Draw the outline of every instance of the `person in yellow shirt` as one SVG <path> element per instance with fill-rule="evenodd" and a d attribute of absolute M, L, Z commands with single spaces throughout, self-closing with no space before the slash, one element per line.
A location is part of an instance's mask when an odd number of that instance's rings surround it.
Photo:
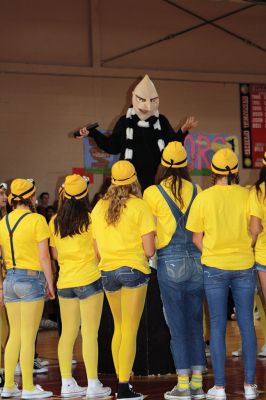
<path fill-rule="evenodd" d="M 249 232 L 249 212 L 248 208 L 249 190 L 239 185 L 238 166 L 238 160 L 236 154 L 228 148 L 217 150 L 212 159 L 211 168 L 213 175 L 213 186 L 198 194 L 192 205 L 186 227 L 193 232 L 193 241 L 202 252 L 201 260 L 203 265 L 204 275 L 204 286 L 209 309 L 211 329 L 210 348 L 215 381 L 215 386 L 208 391 L 207 399 L 226 399 L 225 388 L 225 373 L 224 369 L 226 353 L 225 338 L 227 319 L 227 304 L 229 287 L 232 290 L 242 342 L 243 357 L 245 374 L 244 389 L 246 399 L 255 399 L 257 395 L 257 390 L 254 384 L 256 362 L 257 342 L 253 319 L 253 307 L 255 288 L 254 256 L 252 246 L 252 238 Z"/>
<path fill-rule="evenodd" d="M 205 368 L 206 361 L 203 337 L 203 304 L 204 298 L 203 273 L 200 261 L 200 252 L 192 241 L 192 234 L 185 227 L 189 211 L 193 201 L 200 189 L 191 182 L 188 170 L 187 154 L 185 149 L 180 142 L 171 142 L 164 149 L 156 178 L 158 185 L 151 186 L 144 191 L 143 199 L 148 203 L 156 220 L 157 226 L 157 274 L 166 320 L 170 330 L 171 338 L 171 350 L 178 378 L 178 383 L 172 390 L 165 393 L 164 398 L 173 400 L 194 398 L 201 399 L 205 397 L 202 387 L 202 372 Z M 189 377 L 192 370 L 192 378 L 189 384 Z"/>
<path fill-rule="evenodd" d="M 45 391 L 38 385 L 33 385 L 33 369 L 35 346 L 35 341 L 43 310 L 45 293 L 50 298 L 55 298 L 48 245 L 49 229 L 44 217 L 35 212 L 36 188 L 34 181 L 23 179 L 15 179 L 11 184 L 11 192 L 8 199 L 14 210 L 0 221 L 0 239 L 1 251 L 7 271 L 6 277 L 2 286 L 2 273 L 0 277 L 1 288 L 0 293 L 0 300 L 5 302 L 6 306 L 10 329 L 10 333 L 5 352 L 5 385 L 1 394 L 2 398 L 21 396 L 26 399 L 51 397 L 53 393 L 49 391 Z M 23 389 L 21 393 L 14 381 L 14 375 L 19 356 L 22 373 L 22 379 Z"/>
<path fill-rule="evenodd" d="M 136 352 L 136 339 L 140 320 L 144 307 L 150 271 L 147 257 L 153 256 L 155 250 L 154 241 L 155 226 L 153 216 L 148 206 L 142 199 L 140 186 L 137 180 L 135 168 L 129 161 L 121 160 L 113 165 L 111 173 L 112 177 L 111 184 L 105 195 L 98 202 L 92 212 L 92 224 L 96 250 L 100 258 L 99 266 L 101 270 L 104 289 L 110 306 L 114 321 L 114 333 L 112 341 L 112 354 L 118 381 L 117 400 L 127 399 L 142 400 L 144 395 L 135 392 L 129 384 L 129 380 Z"/>
<path fill-rule="evenodd" d="M 6 311 L 6 307 L 5 309 L 4 305 L 0 305 L 0 369 L 2 366 L 2 352 L 5 348 L 9 332 L 9 328 L 7 318 Z M 6 193 L 7 189 L 7 184 L 1 181 L 0 186 L 0 221 L 5 214 L 7 202 L 7 197 Z M 0 390 L 1 392 L 4 385 L 4 374 L 2 369 L 1 368 L 0 377 Z M 5 270 L 5 266 L 4 268 L 2 257 L 0 252 L 0 261 L 3 272 L 4 274 Z"/>
<path fill-rule="evenodd" d="M 84 396 L 89 397 L 106 397 L 111 393 L 111 389 L 102 385 L 98 378 L 97 366 L 98 362 L 98 332 L 101 316 L 104 296 L 101 278 L 92 238 L 91 221 L 89 212 L 88 185 L 87 179 L 75 174 L 66 177 L 64 185 L 64 200 L 59 208 L 57 213 L 51 220 L 49 225 L 51 233 L 50 245 L 53 258 L 59 262 L 59 274 L 57 285 L 62 325 L 62 331 L 58 346 L 59 365 L 62 379 L 61 396 L 66 397 Z M 80 387 L 72 376 L 72 363 L 73 347 L 79 331 L 81 325 L 83 357 L 88 381 L 88 387 Z"/>

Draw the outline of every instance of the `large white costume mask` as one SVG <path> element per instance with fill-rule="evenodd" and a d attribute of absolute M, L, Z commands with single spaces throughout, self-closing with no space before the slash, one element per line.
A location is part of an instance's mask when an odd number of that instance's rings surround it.
<path fill-rule="evenodd" d="M 155 87 L 153 83 L 150 79 L 148 75 L 145 75 L 144 77 L 135 88 L 132 94 L 132 101 L 133 107 L 136 113 L 140 120 L 146 120 L 153 115 L 158 114 L 159 102 L 159 97 Z"/>

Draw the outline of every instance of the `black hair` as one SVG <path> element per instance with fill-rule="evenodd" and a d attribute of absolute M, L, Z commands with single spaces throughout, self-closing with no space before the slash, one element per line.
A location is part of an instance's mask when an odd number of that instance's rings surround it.
<path fill-rule="evenodd" d="M 54 221 L 55 234 L 60 234 L 61 238 L 67 237 L 68 236 L 72 237 L 76 234 L 80 234 L 88 229 L 88 227 L 91 221 L 89 216 L 90 206 L 88 196 L 78 199 L 73 198 L 69 199 L 65 198 L 64 202 L 59 209 Z"/>
<path fill-rule="evenodd" d="M 265 201 L 266 195 L 266 166 L 263 166 L 260 171 L 259 177 L 255 184 L 254 185 L 256 189 L 257 195 L 258 197 L 262 195 L 262 193 L 260 185 L 264 183 L 265 190 L 265 194 L 264 199 Z"/>
<path fill-rule="evenodd" d="M 42 198 L 46 195 L 50 196 L 49 195 L 49 193 L 47 192 L 42 192 L 39 197 L 40 199 L 44 199 Z"/>
<path fill-rule="evenodd" d="M 169 187 L 174 197 L 174 199 L 178 201 L 180 205 L 181 210 L 184 206 L 184 202 L 182 198 L 182 179 L 184 179 L 190 182 L 191 182 L 191 180 L 187 166 L 179 168 L 166 167 L 161 164 L 158 167 L 155 179 L 156 184 L 160 184 L 163 180 L 169 178 L 173 178 L 169 182 Z"/>
<path fill-rule="evenodd" d="M 226 177 L 228 180 L 228 184 L 231 185 L 232 183 L 235 184 L 239 184 L 240 182 L 239 174 L 238 172 L 234 174 L 225 175 L 221 174 L 217 174 L 213 172 L 212 173 L 211 177 L 212 179 L 212 185 L 215 185 L 219 179 Z"/>
<path fill-rule="evenodd" d="M 14 209 L 17 208 L 18 205 L 23 205 L 29 207 L 30 211 L 33 213 L 37 212 L 36 211 L 36 209 L 34 205 L 32 204 L 31 197 L 30 198 L 24 199 L 25 198 L 21 198 L 18 200 L 12 199 L 11 201 L 11 205 Z"/>

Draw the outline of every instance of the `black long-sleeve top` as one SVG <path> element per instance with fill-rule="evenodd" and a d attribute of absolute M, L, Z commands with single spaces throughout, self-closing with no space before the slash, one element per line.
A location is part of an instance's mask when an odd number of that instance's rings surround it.
<path fill-rule="evenodd" d="M 156 172 L 161 159 L 161 152 L 158 146 L 158 138 L 164 139 L 165 145 L 172 141 L 178 141 L 183 143 L 188 132 L 184 133 L 179 129 L 176 133 L 165 116 L 160 113 L 159 119 L 161 130 L 159 131 L 152 128 L 142 127 L 137 125 L 139 119 L 137 115 L 132 116 L 132 120 L 134 134 L 134 138 L 132 142 L 133 157 L 131 161 L 135 167 L 139 181 L 143 190 L 154 183 Z M 107 136 L 96 129 L 90 130 L 90 137 L 94 138 L 95 141 L 99 148 L 110 154 L 120 154 L 120 159 L 124 159 L 125 151 L 127 145 L 126 130 L 128 126 L 128 119 L 123 115 L 117 122 L 113 130 L 111 135 Z M 147 120 L 151 126 L 156 122 L 157 118 L 152 116 Z"/>

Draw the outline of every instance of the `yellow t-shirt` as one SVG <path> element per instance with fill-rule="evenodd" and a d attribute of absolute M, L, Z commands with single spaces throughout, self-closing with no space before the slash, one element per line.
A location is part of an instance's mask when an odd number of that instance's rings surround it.
<path fill-rule="evenodd" d="M 255 248 L 255 261 L 263 265 L 266 265 L 266 206 L 265 189 L 265 185 L 263 182 L 260 186 L 261 192 L 258 197 L 255 187 L 250 192 L 249 204 L 250 210 L 250 215 L 254 216 L 260 219 L 262 224 L 263 230 L 258 236 Z"/>
<path fill-rule="evenodd" d="M 38 271 L 43 271 L 40 263 L 39 254 L 38 243 L 50 237 L 49 228 L 45 219 L 42 215 L 35 213 L 31 213 L 20 221 L 14 232 L 13 239 L 14 252 L 16 265 L 15 268 L 35 270 Z M 6 224 L 6 216 L 0 222 L 0 243 L 4 250 L 4 256 L 7 270 L 13 267 L 9 233 Z M 20 209 L 16 209 L 8 215 L 11 230 L 19 218 L 24 214 L 29 212 L 29 210 Z"/>
<path fill-rule="evenodd" d="M 98 263 L 93 246 L 91 223 L 89 226 L 87 231 L 83 231 L 81 234 L 77 234 L 72 237 L 68 236 L 61 239 L 60 234 L 55 235 L 54 222 L 55 216 L 53 216 L 49 224 L 51 235 L 50 242 L 50 246 L 56 248 L 58 254 L 59 272 L 59 276 L 57 286 L 60 289 L 87 285 L 99 279 L 100 277 L 100 272 L 98 267 Z"/>
<path fill-rule="evenodd" d="M 153 214 L 156 218 L 157 223 L 157 227 L 156 246 L 158 250 L 168 245 L 176 229 L 176 223 L 175 219 L 170 211 L 169 207 L 167 203 L 162 195 L 156 185 L 152 185 L 144 191 L 143 198 L 147 203 L 151 209 Z M 193 187 L 192 183 L 182 178 L 182 198 L 184 203 L 184 207 L 180 211 L 183 213 L 185 213 L 189 204 L 191 200 L 193 191 Z M 175 200 L 173 195 L 170 189 L 171 179 L 168 178 L 162 181 L 161 184 L 163 188 L 179 208 L 180 206 L 179 202 Z M 197 192 L 201 191 L 200 187 L 197 186 Z"/>
<path fill-rule="evenodd" d="M 214 267 L 226 270 L 244 270 L 252 267 L 254 263 L 254 257 L 251 245 L 252 239 L 249 233 L 249 212 L 248 208 L 249 190 L 238 185 L 215 185 L 198 194 L 193 203 L 188 218 L 186 228 L 193 232 L 204 232 L 203 241 L 203 248 L 201 262 L 210 267 Z"/>
<path fill-rule="evenodd" d="M 141 199 L 133 196 L 128 199 L 125 207 L 122 212 L 119 220 L 116 225 L 108 225 L 105 219 L 105 215 L 109 204 L 109 200 L 100 200 L 94 208 L 91 215 L 92 219 L 93 236 L 96 240 L 101 258 L 99 266 L 101 270 L 107 271 L 111 271 L 124 266 L 132 267 L 146 274 L 150 273 L 149 266 L 144 251 L 142 243 L 142 236 L 151 232 L 155 232 L 155 224 L 153 216 L 147 204 Z"/>

